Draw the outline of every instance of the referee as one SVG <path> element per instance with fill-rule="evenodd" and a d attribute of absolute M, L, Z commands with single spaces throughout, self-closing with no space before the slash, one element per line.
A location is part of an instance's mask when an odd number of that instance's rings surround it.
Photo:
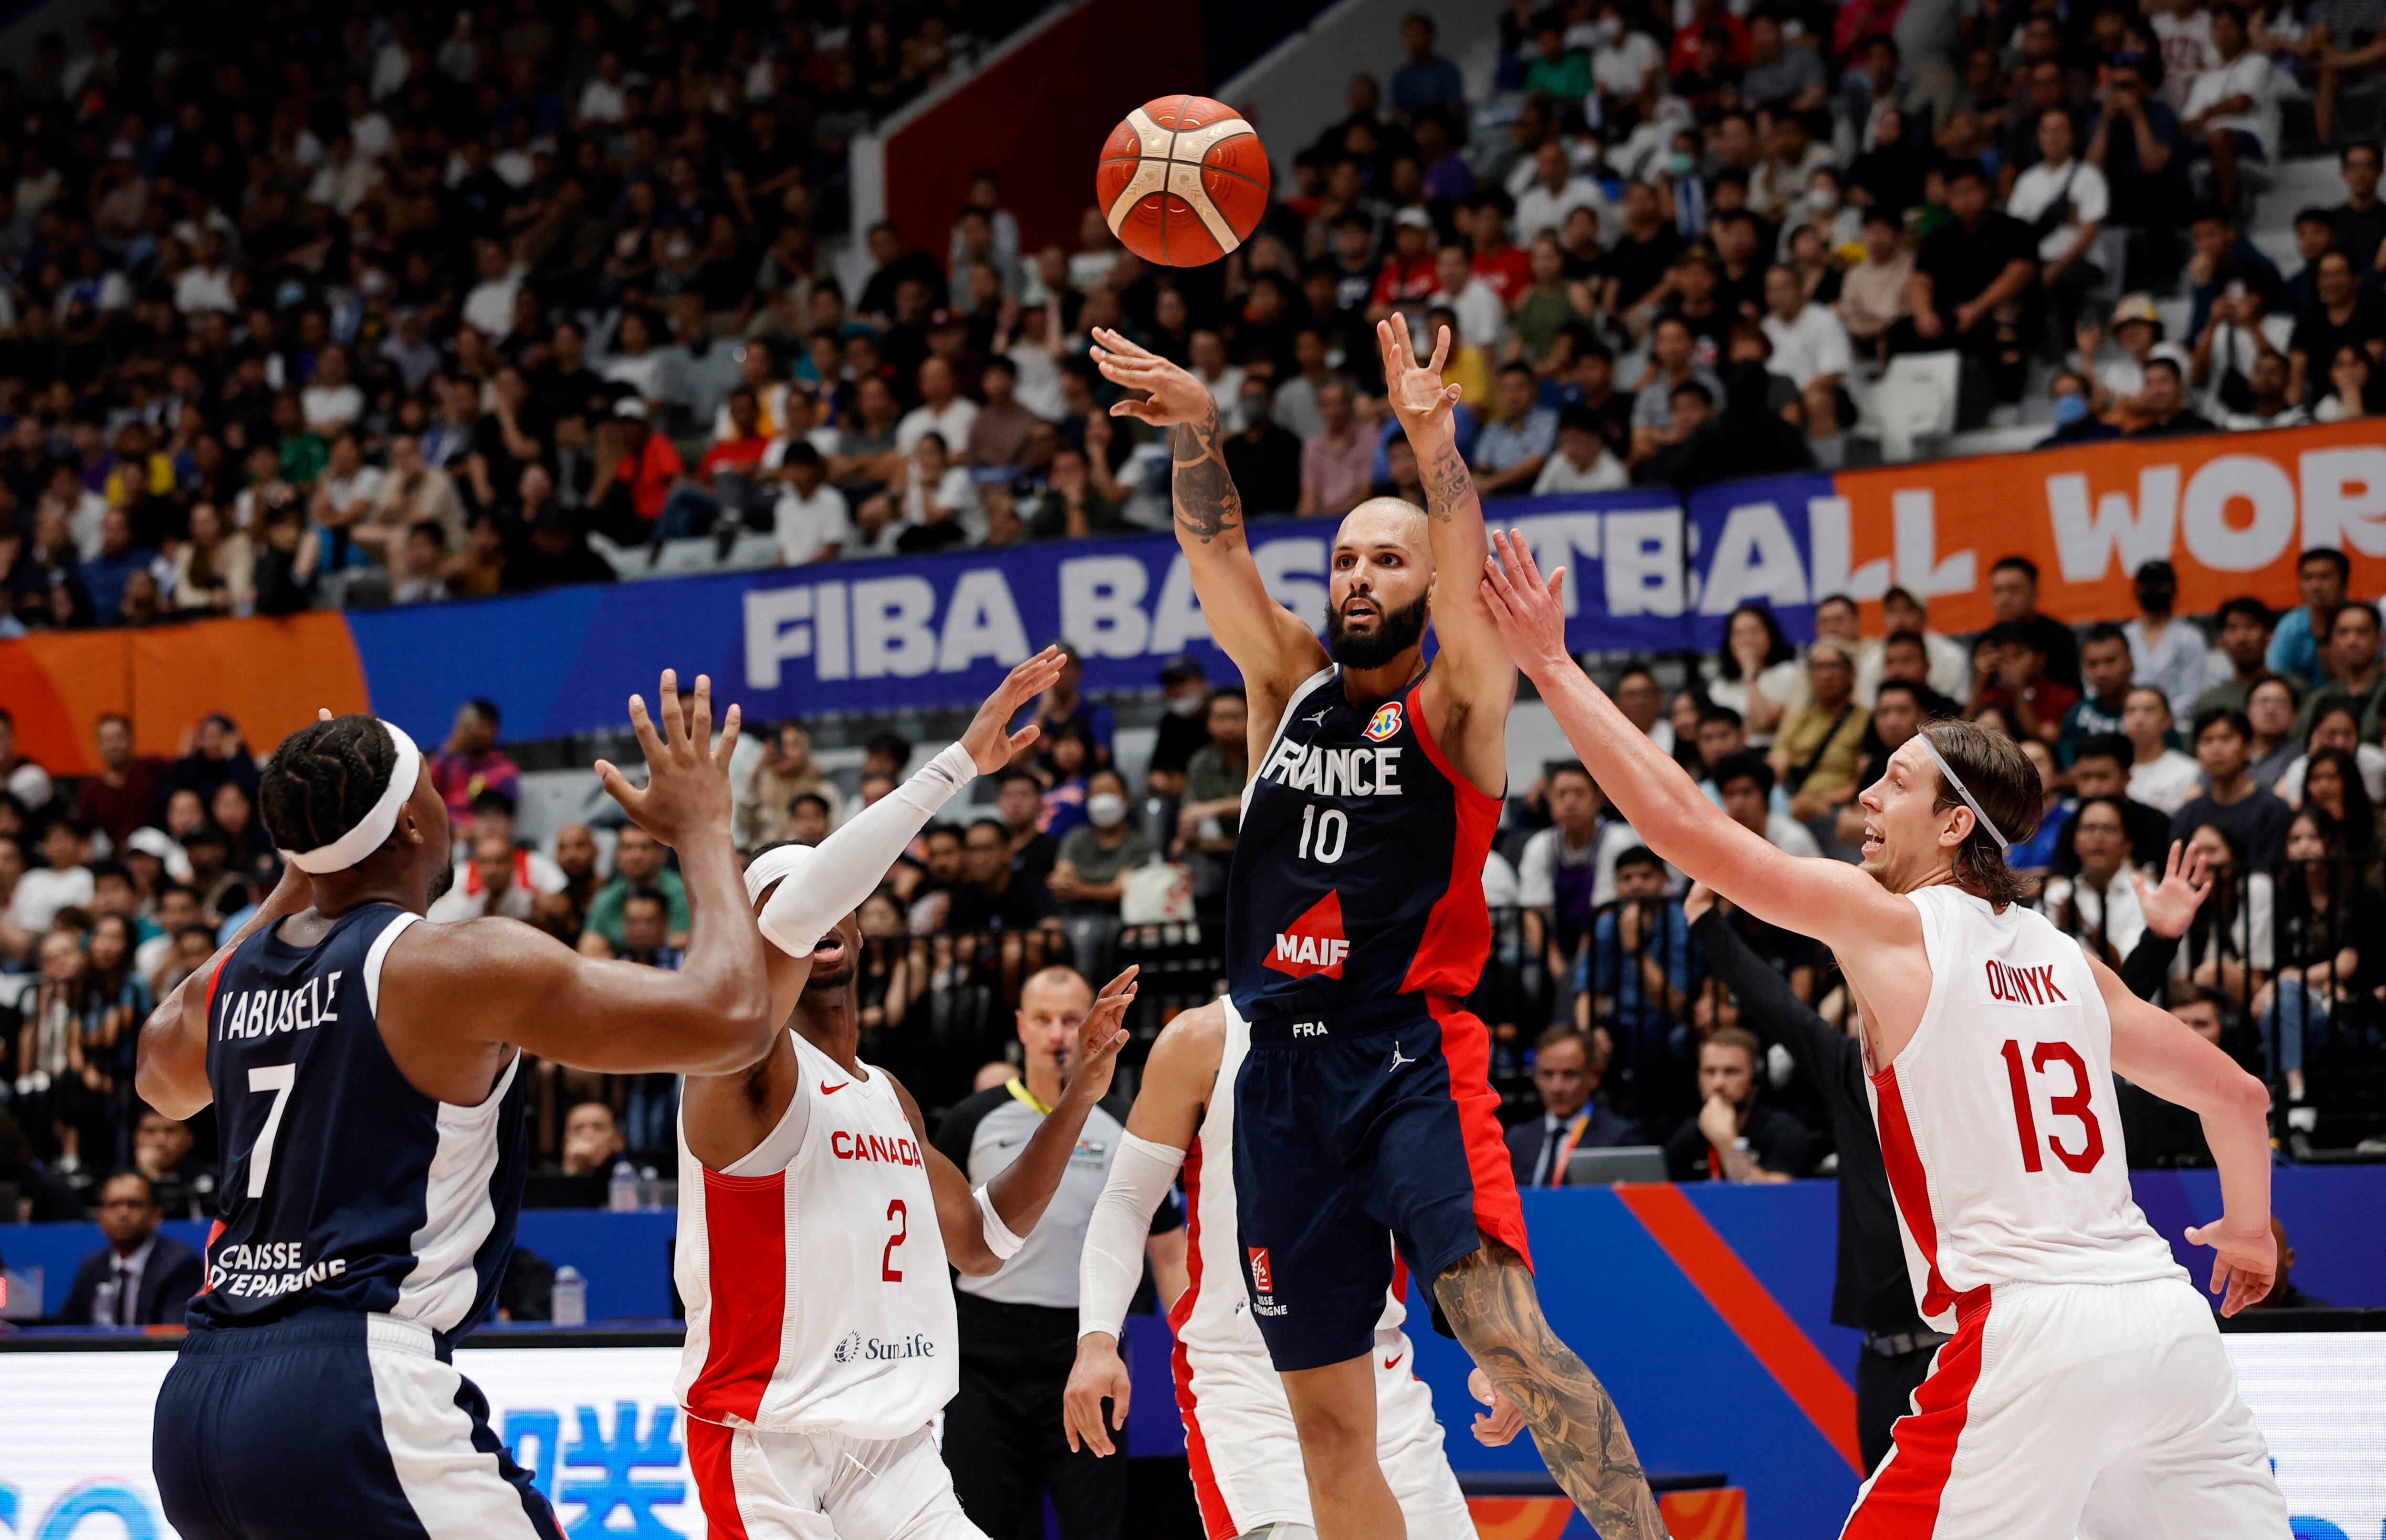
<path fill-rule="evenodd" d="M 1124 1133 L 1124 1097 L 1092 1110 L 1059 1189 L 1021 1250 L 992 1276 L 955 1278 L 960 1346 L 959 1392 L 948 1409 L 943 1453 L 962 1508 L 973 1522 L 996 1540 L 1043 1534 L 1039 1495 L 1049 1492 L 1063 1540 L 1122 1540 L 1127 1501 L 1127 1463 L 1068 1448 L 1062 1424 L 1062 1394 L 1076 1352 L 1079 1260 L 1091 1214 Z M 1074 969 L 1057 965 L 1032 975 L 1023 985 L 1016 1024 L 1025 1060 L 1020 1075 L 954 1106 L 938 1129 L 936 1146 L 978 1186 L 1007 1168 L 1061 1096 L 1074 1065 L 1078 1028 L 1095 1001 L 1093 989 Z M 1163 1301 L 1173 1300 L 1187 1283 L 1182 1213 L 1172 1199 L 1156 1213 L 1148 1249 L 1154 1283 Z"/>

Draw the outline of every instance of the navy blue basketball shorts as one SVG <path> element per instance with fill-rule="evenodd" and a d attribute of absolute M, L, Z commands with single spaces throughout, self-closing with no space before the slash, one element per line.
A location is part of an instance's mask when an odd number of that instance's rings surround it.
<path fill-rule="evenodd" d="M 262 1326 L 192 1331 L 158 1394 L 153 1436 L 153 1470 L 167 1519 L 183 1540 L 562 1540 L 553 1511 L 487 1425 L 487 1400 L 456 1370 L 427 1327 L 384 1316 L 322 1309 Z"/>
<path fill-rule="evenodd" d="M 1254 1022 L 1234 1094 L 1234 1167 L 1244 1270 L 1257 1323 L 1280 1372 L 1324 1367 L 1370 1354 L 1398 1260 L 1417 1276 L 1430 1306 L 1435 1278 L 1492 1237 L 1530 1261 L 1521 1208 L 1488 1076 L 1488 1033 L 1482 1021 L 1445 997 L 1407 994 L 1325 1018 Z M 1449 1334 L 1437 1306 L 1436 1327 Z"/>

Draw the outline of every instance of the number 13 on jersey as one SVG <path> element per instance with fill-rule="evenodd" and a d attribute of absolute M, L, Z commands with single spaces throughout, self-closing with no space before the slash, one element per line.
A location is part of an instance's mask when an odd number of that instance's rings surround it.
<path fill-rule="evenodd" d="M 2106 1146 L 2101 1126 L 2091 1108 L 2089 1073 L 2081 1056 L 2072 1045 L 2062 1041 L 2041 1042 L 2026 1048 L 2018 1040 L 2007 1039 L 2000 1050 L 2005 1064 L 2025 1171 L 2037 1173 L 2044 1169 L 2041 1149 L 2051 1151 L 2063 1165 L 2078 1174 L 2094 1171 Z M 2049 1096 L 2048 1110 L 2053 1118 L 2078 1120 L 2082 1135 L 2078 1148 L 2068 1147 L 2057 1133 L 2050 1132 L 2041 1140 L 2032 1105 L 2032 1071 L 2051 1082 L 2050 1065 L 2067 1072 L 2069 1089 Z"/>

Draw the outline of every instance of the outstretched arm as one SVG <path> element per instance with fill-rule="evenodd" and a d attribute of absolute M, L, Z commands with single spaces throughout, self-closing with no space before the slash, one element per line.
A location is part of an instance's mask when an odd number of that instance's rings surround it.
<path fill-rule="evenodd" d="M 2268 1093 L 2261 1083 L 2177 1018 L 2133 995 L 2109 966 L 2089 958 L 2112 1021 L 2112 1070 L 2152 1094 L 2197 1112 L 2218 1171 L 2224 1205 L 2223 1219 L 2186 1232 L 2189 1242 L 2216 1250 L 2210 1289 L 2223 1297 L 2222 1313 L 2228 1316 L 2267 1295 L 2275 1279 L 2277 1259 L 2270 1222 L 2271 1150 L 2267 1128 Z"/>
<path fill-rule="evenodd" d="M 1603 791 L 1651 850 L 1689 875 L 1767 921 L 1822 940 L 1845 955 L 1865 945 L 1917 942 L 1920 922 L 1915 909 L 1852 865 L 1792 858 L 1742 826 L 1707 800 L 1684 770 L 1630 721 L 1564 651 L 1561 567 L 1544 582 L 1523 540 L 1504 532 L 1493 537 L 1499 559 L 1486 561 L 1482 592 L 1502 639 Z"/>
<path fill-rule="evenodd" d="M 1136 969 L 1131 967 L 1108 984 L 1079 1028 L 1079 1066 L 1051 1114 L 1045 1117 L 1016 1159 L 985 1184 L 986 1196 L 1003 1230 L 1023 1240 L 1040 1219 L 1066 1170 L 1090 1111 L 1109 1090 L 1118 1053 L 1128 1036 L 1118 1025 L 1136 996 Z M 961 1169 L 929 1143 L 921 1113 L 906 1090 L 900 1096 L 925 1159 L 948 1261 L 965 1275 L 983 1276 L 998 1271 L 1017 1246 L 998 1252 L 988 1236 L 988 1219 Z"/>
<path fill-rule="evenodd" d="M 1111 415 L 1132 417 L 1156 427 L 1174 428 L 1172 486 L 1175 527 L 1210 632 L 1243 674 L 1248 688 L 1289 690 L 1325 663 L 1324 648 L 1306 624 L 1268 595 L 1245 535 L 1242 505 L 1224 459 L 1226 434 L 1209 389 L 1192 374 L 1115 332 L 1097 329 L 1091 356 L 1104 376 L 1123 388 L 1148 393 L 1143 400 L 1122 400 L 1111 407 Z"/>
<path fill-rule="evenodd" d="M 285 863 L 282 878 L 264 904 L 207 962 L 185 977 L 153 1011 L 140 1030 L 136 1052 L 135 1090 L 142 1099 L 166 1115 L 179 1120 L 190 1118 L 212 1102 L 212 1091 L 207 1073 L 207 1017 L 217 971 L 231 954 L 258 930 L 310 907 L 311 881 L 295 865 Z"/>
<path fill-rule="evenodd" d="M 1477 707 L 1502 720 L 1515 692 L 1515 670 L 1475 577 L 1489 553 L 1480 501 L 1456 439 L 1453 413 L 1461 387 L 1442 382 L 1441 370 L 1452 343 L 1449 328 L 1439 331 L 1430 360 L 1419 364 L 1404 314 L 1377 323 L 1388 399 L 1413 447 L 1425 495 L 1428 538 L 1437 575 L 1432 599 L 1432 624 L 1440 647 L 1437 664 L 1426 683 L 1427 698 L 1441 695 L 1438 734 L 1446 747 L 1459 742 L 1454 722 Z M 1462 766 L 1486 790 L 1498 795 L 1504 788 L 1504 755 L 1494 740 L 1488 766 Z"/>

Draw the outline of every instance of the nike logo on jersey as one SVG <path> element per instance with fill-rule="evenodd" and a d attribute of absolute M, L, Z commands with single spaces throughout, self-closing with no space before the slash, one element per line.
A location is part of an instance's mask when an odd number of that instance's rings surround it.
<path fill-rule="evenodd" d="M 843 1089 L 851 1083 L 839 1083 L 833 1084 L 823 1082 L 820 1085 L 820 1094 L 823 1096 L 832 1095 Z"/>
<path fill-rule="evenodd" d="M 1394 1369 L 1400 1360 L 1402 1355 L 1396 1354 L 1383 1360 L 1383 1368 L 1388 1371 Z"/>
<path fill-rule="evenodd" d="M 1397 796 L 1404 794 L 1397 779 L 1401 747 L 1314 747 L 1286 739 L 1275 746 L 1259 778 L 1295 790 L 1310 790 L 1325 796 Z"/>
<path fill-rule="evenodd" d="M 1320 975 L 1339 980 L 1350 945 L 1345 936 L 1337 891 L 1332 891 L 1275 937 L 1274 947 L 1262 966 L 1298 978 Z"/>
<path fill-rule="evenodd" d="M 2053 977 L 2055 965 L 2049 963 L 2017 967 L 1991 958 L 1984 959 L 1983 985 L 1990 1002 L 2041 1009 L 2070 1003 Z"/>

